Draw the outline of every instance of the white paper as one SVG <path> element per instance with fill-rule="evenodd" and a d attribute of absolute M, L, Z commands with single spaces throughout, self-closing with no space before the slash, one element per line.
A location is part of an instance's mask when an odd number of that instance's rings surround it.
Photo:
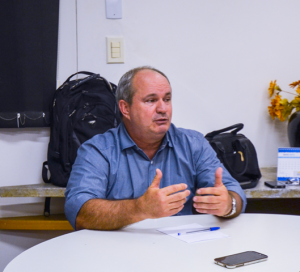
<path fill-rule="evenodd" d="M 196 223 L 192 223 L 194 224 L 183 225 L 174 227 L 172 227 L 157 229 L 159 231 L 175 238 L 183 241 L 188 243 L 192 243 L 216 239 L 225 238 L 229 237 L 229 235 L 223 233 L 219 230 L 213 231 L 204 231 L 192 233 L 190 233 L 183 235 L 179 235 L 179 233 L 192 231 L 207 227 L 200 225 Z M 216 227 L 214 226 L 209 226 L 212 227 Z"/>

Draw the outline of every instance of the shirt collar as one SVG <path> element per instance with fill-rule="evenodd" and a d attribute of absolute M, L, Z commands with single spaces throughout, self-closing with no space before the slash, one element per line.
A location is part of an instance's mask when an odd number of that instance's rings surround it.
<path fill-rule="evenodd" d="M 163 149 L 164 148 L 168 145 L 169 147 L 173 147 L 171 139 L 171 136 L 169 131 L 168 130 L 165 136 L 162 141 L 161 145 L 159 149 Z"/>
<path fill-rule="evenodd" d="M 132 146 L 137 146 L 133 140 L 132 140 L 127 131 L 123 122 L 121 122 L 119 126 L 120 140 L 121 149 L 123 150 L 127 148 L 134 147 Z"/>
<path fill-rule="evenodd" d="M 127 148 L 132 148 L 130 147 L 136 146 L 137 147 L 136 143 L 133 141 L 129 135 L 123 122 L 121 122 L 120 126 L 119 124 L 120 141 L 121 149 L 123 150 Z M 169 131 L 168 131 L 162 141 L 161 145 L 159 149 L 162 149 L 166 147 L 166 145 L 173 147 L 172 142 L 170 138 L 171 138 Z"/>

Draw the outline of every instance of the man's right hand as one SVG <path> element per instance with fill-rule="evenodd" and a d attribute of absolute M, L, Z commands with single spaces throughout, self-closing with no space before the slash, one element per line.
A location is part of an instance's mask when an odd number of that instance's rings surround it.
<path fill-rule="evenodd" d="M 156 169 L 156 175 L 154 178 L 152 183 L 147 190 L 144 195 L 137 199 L 138 208 L 142 214 L 141 215 L 144 219 L 149 218 L 158 218 L 170 216 L 180 212 L 183 208 L 186 201 L 186 197 L 190 195 L 190 190 L 184 190 L 188 187 L 184 183 L 172 185 L 161 189 L 160 190 L 159 185 L 162 177 L 162 173 L 160 169 Z"/>

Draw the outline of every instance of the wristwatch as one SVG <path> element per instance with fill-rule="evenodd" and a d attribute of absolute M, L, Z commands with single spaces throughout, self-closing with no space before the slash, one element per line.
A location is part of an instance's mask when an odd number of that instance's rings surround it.
<path fill-rule="evenodd" d="M 231 194 L 232 202 L 232 209 L 230 213 L 226 215 L 222 216 L 225 217 L 229 217 L 235 214 L 236 212 L 236 200 Z"/>

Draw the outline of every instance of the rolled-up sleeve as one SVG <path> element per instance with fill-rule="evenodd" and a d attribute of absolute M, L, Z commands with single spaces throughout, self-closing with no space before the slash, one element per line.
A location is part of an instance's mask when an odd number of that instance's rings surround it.
<path fill-rule="evenodd" d="M 206 187 L 214 187 L 215 181 L 215 173 L 218 167 L 223 167 L 222 182 L 226 187 L 228 191 L 232 191 L 237 193 L 241 198 L 243 202 L 242 212 L 244 212 L 247 204 L 247 200 L 245 194 L 238 181 L 233 178 L 224 166 L 217 157 L 215 152 L 206 139 L 202 136 L 199 142 L 194 142 L 195 146 L 196 144 L 195 149 L 194 158 L 197 175 L 197 188 Z"/>
<path fill-rule="evenodd" d="M 79 148 L 76 160 L 73 166 L 66 190 L 65 195 L 66 198 L 65 203 L 65 214 L 68 220 L 74 229 L 77 215 L 83 204 L 91 199 L 104 199 L 106 196 L 106 191 L 108 179 L 109 164 L 101 152 L 93 145 L 91 141 L 87 141 Z"/>

